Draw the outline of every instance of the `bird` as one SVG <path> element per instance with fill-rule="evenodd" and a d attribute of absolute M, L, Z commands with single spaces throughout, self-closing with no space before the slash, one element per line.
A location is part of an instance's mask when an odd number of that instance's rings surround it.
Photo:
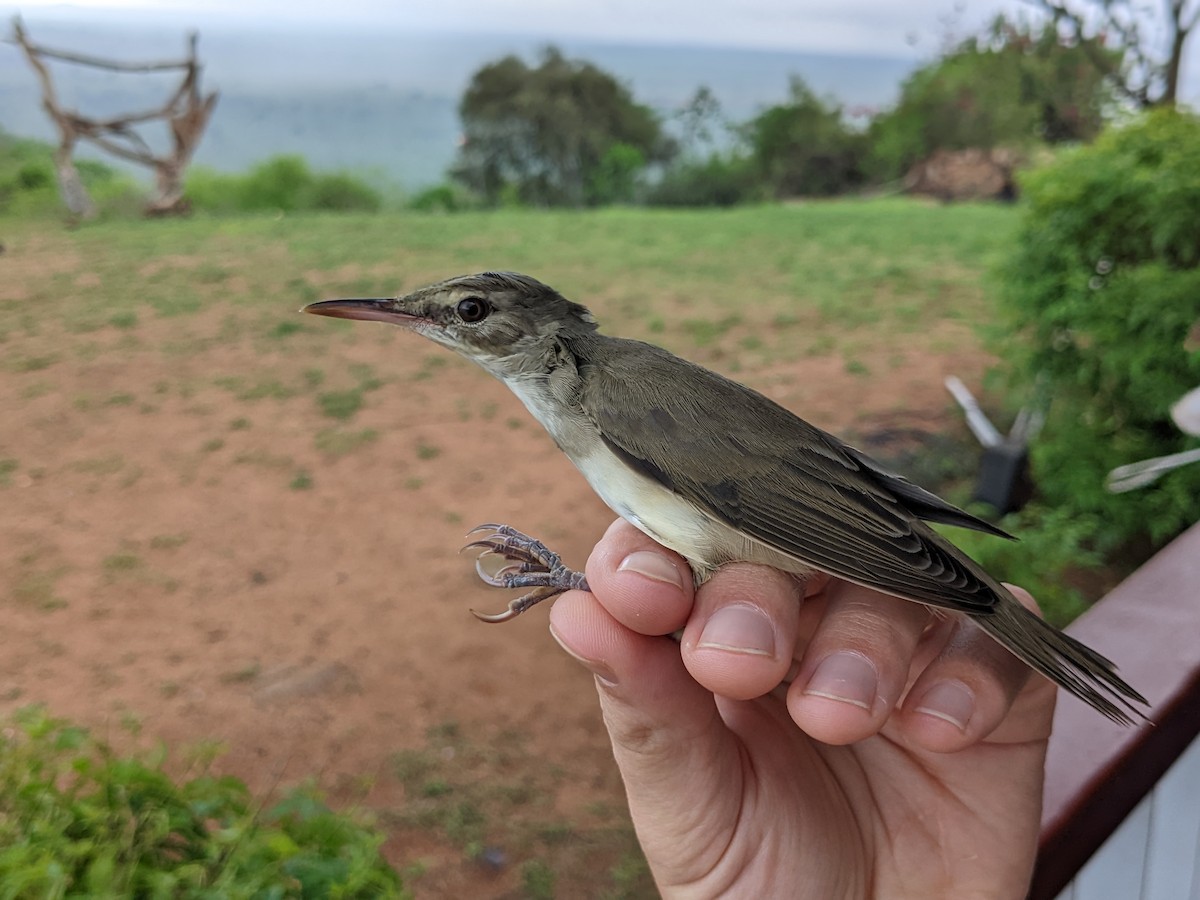
<path fill-rule="evenodd" d="M 966 616 L 1026 664 L 1117 723 L 1132 724 L 1148 701 L 1118 675 L 1113 662 L 1028 611 L 1003 585 L 929 524 L 956 526 L 1010 539 L 1008 533 L 936 496 L 754 390 L 649 343 L 602 334 L 592 312 L 533 277 L 512 272 L 485 272 L 454 277 L 392 298 L 325 299 L 302 308 L 309 314 L 399 325 L 468 358 L 507 385 L 614 512 L 688 561 L 697 587 L 725 564 L 742 561 L 768 565 L 802 579 L 823 573 L 950 614 Z M 491 585 L 531 589 L 497 615 L 475 614 L 486 621 L 508 621 L 539 602 L 571 589 L 588 590 L 585 574 L 571 570 L 543 543 L 507 525 L 487 524 L 470 532 L 481 537 L 466 546 L 503 558 L 505 567 L 489 573 L 477 559 L 478 574 Z"/>

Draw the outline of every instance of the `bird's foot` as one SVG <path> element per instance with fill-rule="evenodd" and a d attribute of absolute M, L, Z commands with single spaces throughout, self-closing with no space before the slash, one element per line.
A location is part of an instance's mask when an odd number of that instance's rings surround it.
<path fill-rule="evenodd" d="M 462 550 L 477 548 L 481 550 L 475 564 L 478 575 L 488 585 L 507 589 L 532 588 L 529 592 L 509 603 L 507 610 L 497 614 L 489 615 L 471 611 L 478 619 L 487 622 L 503 622 L 511 620 L 541 601 L 573 589 L 589 590 L 585 574 L 565 567 L 559 556 L 539 541 L 507 525 L 485 524 L 470 530 L 468 538 L 482 532 L 484 536 L 465 545 Z M 482 563 L 488 556 L 499 556 L 507 563 L 495 572 L 486 571 Z"/>

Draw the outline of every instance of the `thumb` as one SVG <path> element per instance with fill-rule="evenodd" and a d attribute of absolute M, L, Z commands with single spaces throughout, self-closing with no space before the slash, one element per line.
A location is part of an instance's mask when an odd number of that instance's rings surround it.
<path fill-rule="evenodd" d="M 632 818 L 640 841 L 659 885 L 692 883 L 708 874 L 719 860 L 721 841 L 704 841 L 703 836 L 728 835 L 737 823 L 742 775 L 736 743 L 719 714 L 713 695 L 692 679 L 682 662 L 678 643 L 668 637 L 642 635 L 619 624 L 591 594 L 575 591 L 562 595 L 550 613 L 551 632 L 566 651 L 595 673 L 602 712 L 626 789 Z"/>

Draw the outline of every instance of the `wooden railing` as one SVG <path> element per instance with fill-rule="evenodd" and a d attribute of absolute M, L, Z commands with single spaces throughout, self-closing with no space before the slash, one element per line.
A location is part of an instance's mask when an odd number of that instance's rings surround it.
<path fill-rule="evenodd" d="M 1052 900 L 1069 890 L 1078 872 L 1138 807 L 1149 817 L 1149 807 L 1143 803 L 1170 767 L 1193 745 L 1189 760 L 1197 756 L 1195 747 L 1200 727 L 1200 523 L 1171 543 L 1067 629 L 1071 634 L 1118 662 L 1123 676 L 1151 700 L 1151 720 L 1129 729 L 1118 727 L 1071 697 L 1060 697 L 1047 759 L 1045 798 L 1037 866 L 1030 894 L 1031 900 Z M 1186 868 L 1193 891 L 1199 882 L 1197 835 L 1192 835 L 1178 866 Z M 1185 827 L 1200 830 L 1200 797 L 1181 800 L 1189 814 Z M 1112 891 L 1097 895 L 1134 900 L 1147 892 L 1129 894 L 1111 884 Z M 1147 819 L 1145 845 L 1154 841 Z M 1160 833 L 1159 838 L 1181 836 Z"/>

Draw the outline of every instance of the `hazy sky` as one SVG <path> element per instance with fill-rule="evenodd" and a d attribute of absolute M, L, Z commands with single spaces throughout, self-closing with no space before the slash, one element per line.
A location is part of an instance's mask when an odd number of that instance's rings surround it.
<path fill-rule="evenodd" d="M 25 0 L 18 2 L 0 0 L 0 8 L 21 8 L 29 18 L 72 18 L 118 12 L 156 19 L 186 20 L 201 25 L 220 20 L 287 24 L 511 33 L 564 38 L 662 43 L 710 44 L 766 48 L 850 52 L 895 56 L 932 55 L 946 30 L 945 21 L 954 18 L 956 34 L 972 30 L 1002 9 L 1030 9 L 1018 0 L 959 0 L 957 13 L 954 0 L 673 0 L 444 0 L 428 3 L 401 3 L 394 0 L 172 0 Z"/>

